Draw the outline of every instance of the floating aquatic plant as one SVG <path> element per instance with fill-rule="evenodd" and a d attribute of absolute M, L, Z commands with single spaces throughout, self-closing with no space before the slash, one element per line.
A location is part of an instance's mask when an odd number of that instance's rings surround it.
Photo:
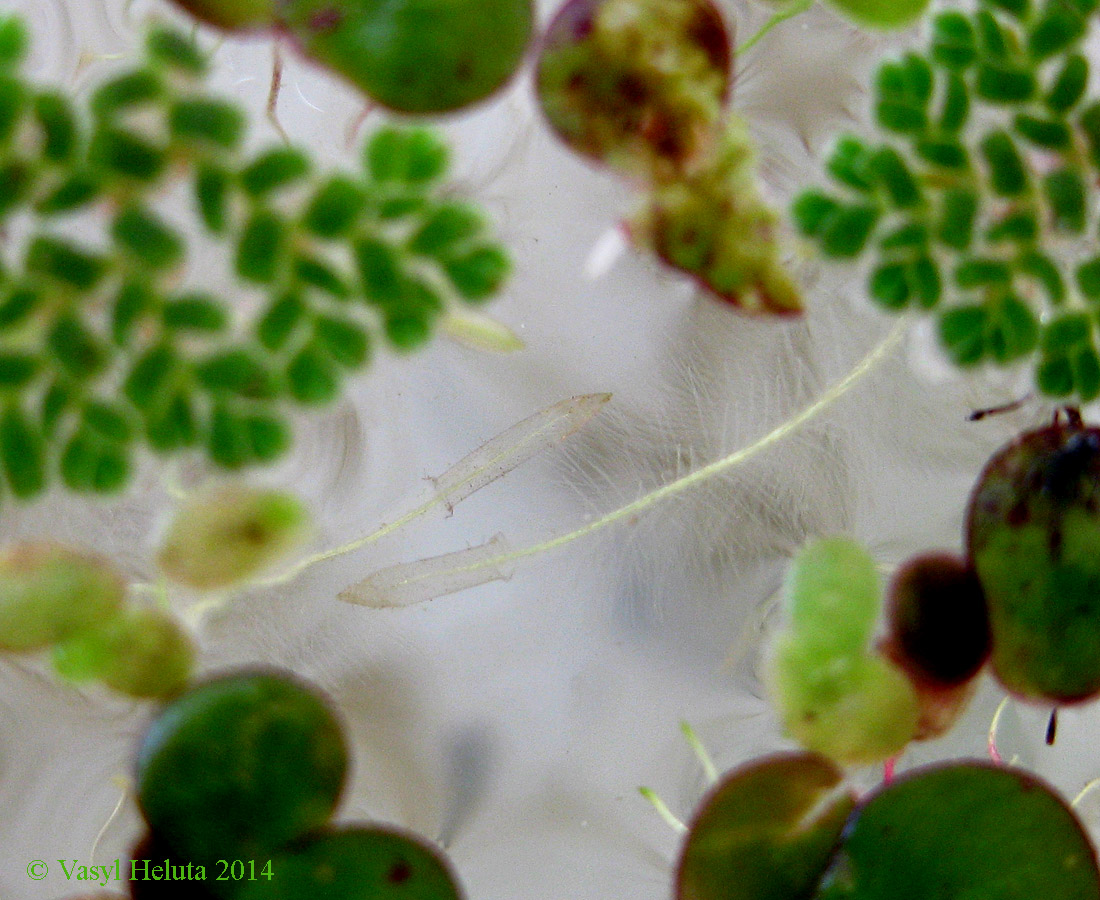
<path fill-rule="evenodd" d="M 1042 781 L 1018 770 L 972 762 L 947 763 L 915 770 L 857 801 L 838 768 L 813 754 L 781 754 L 757 760 L 728 773 L 702 802 L 685 839 L 676 874 L 676 900 L 924 900 L 932 895 L 946 898 L 981 897 L 985 900 L 1027 900 L 1038 893 L 1061 900 L 1094 900 L 1100 896 L 1100 877 L 1094 848 L 1072 810 Z"/>
<path fill-rule="evenodd" d="M 173 0 L 205 23 L 230 31 L 269 31 L 289 35 L 305 56 L 342 76 L 371 100 L 393 110 L 409 113 L 438 113 L 456 110 L 484 100 L 505 84 L 520 66 L 534 27 L 533 0 L 480 0 L 476 3 L 456 3 L 445 0 L 403 0 L 381 4 L 371 0 Z"/>
<path fill-rule="evenodd" d="M 540 104 L 550 126 L 572 149 L 637 179 L 644 199 L 626 227 L 635 244 L 656 254 L 666 264 L 691 276 L 713 295 L 746 312 L 785 315 L 801 312 L 800 289 L 784 268 L 778 217 L 762 197 L 756 178 L 753 145 L 744 122 L 727 108 L 733 50 L 722 16 L 711 0 L 568 0 L 551 23 L 539 60 L 537 86 Z"/>
<path fill-rule="evenodd" d="M 137 757 L 138 802 L 150 831 L 132 853 L 134 859 L 192 872 L 188 896 L 264 900 L 458 900 L 461 891 L 443 852 L 419 837 L 388 826 L 329 824 L 346 782 L 349 763 L 347 743 L 340 720 L 317 690 L 280 671 L 244 671 L 226 674 L 199 684 L 164 708 L 145 735 Z M 142 878 L 131 882 L 135 899 L 160 897 L 159 883 Z"/>
<path fill-rule="evenodd" d="M 96 681 L 121 694 L 139 698 L 172 696 L 186 685 L 194 665 L 195 649 L 189 634 L 174 617 L 162 609 L 127 601 L 127 582 L 108 560 L 49 542 L 13 544 L 0 555 L 0 650 L 22 653 L 51 649 L 55 671 L 72 682 Z"/>
<path fill-rule="evenodd" d="M 846 538 L 827 538 L 810 543 L 795 556 L 784 584 L 784 602 L 787 612 L 786 628 L 775 636 L 768 663 L 767 684 L 788 733 L 807 749 L 843 763 L 870 763 L 896 755 L 915 737 L 920 716 L 917 694 L 903 671 L 874 647 L 871 641 L 881 607 L 881 589 L 873 560 L 858 543 Z"/>
<path fill-rule="evenodd" d="M 1100 299 L 1100 263 L 1094 236 L 1098 206 L 1095 185 L 1100 159 L 1100 101 L 1088 93 L 1090 64 L 1081 48 L 1098 5 L 1094 0 L 983 0 L 976 12 L 945 11 L 931 18 L 928 49 L 882 64 L 874 80 L 874 122 L 887 140 L 875 143 L 848 134 L 838 141 L 826 165 L 837 190 L 807 190 L 793 204 L 794 221 L 826 257 L 838 260 L 870 259 L 869 294 L 878 305 L 892 312 L 912 307 L 934 315 L 944 352 L 959 366 L 1033 364 L 1038 389 L 1049 397 L 1100 397 L 1100 361 L 1096 341 L 1096 313 Z"/>
<path fill-rule="evenodd" d="M 163 457 L 196 449 L 222 468 L 233 470 L 278 459 L 292 442 L 287 416 L 294 407 L 320 407 L 336 399 L 347 376 L 366 368 L 377 345 L 408 351 L 423 344 L 449 309 L 484 302 L 499 289 L 510 268 L 507 255 L 488 235 L 486 217 L 473 205 L 441 193 L 449 155 L 436 134 L 423 129 L 383 128 L 368 141 L 361 172 L 321 173 L 306 150 L 283 146 L 250 155 L 241 149 L 247 123 L 241 108 L 202 89 L 208 61 L 195 42 L 160 28 L 150 32 L 144 63 L 101 84 L 81 111 L 62 93 L 29 83 L 18 72 L 28 41 L 19 18 L 0 20 L 0 224 L 29 223 L 29 237 L 9 248 L 0 281 L 0 465 L 8 491 L 20 500 L 34 498 L 56 478 L 73 491 L 109 493 L 124 488 L 142 445 Z M 189 269 L 185 217 L 157 201 L 169 186 L 190 194 L 193 221 L 225 253 L 232 294 L 205 289 L 208 267 Z M 69 236 L 69 221 L 89 221 L 79 240 Z"/>
<path fill-rule="evenodd" d="M 288 493 L 237 484 L 215 485 L 186 499 L 170 524 L 157 553 L 157 566 L 172 581 L 200 590 L 210 590 L 234 585 L 248 580 L 301 545 L 310 530 L 310 516 L 299 500 Z"/>
<path fill-rule="evenodd" d="M 1100 693 L 1100 526 L 1096 505 L 1100 458 L 1100 429 L 1085 426 L 1076 415 L 1055 423 L 1026 433 L 998 451 L 987 463 L 973 491 L 967 515 L 966 545 L 987 600 L 992 642 L 992 670 L 1009 691 L 1026 698 L 1061 703 L 1091 699 Z"/>

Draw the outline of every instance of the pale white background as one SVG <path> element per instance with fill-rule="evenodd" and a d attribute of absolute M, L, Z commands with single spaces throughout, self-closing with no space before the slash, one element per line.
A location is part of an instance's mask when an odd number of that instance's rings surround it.
<path fill-rule="evenodd" d="M 331 692 L 354 740 L 355 772 L 340 818 L 392 821 L 447 842 L 469 897 L 479 900 L 657 900 L 668 896 L 678 839 L 636 792 L 648 784 L 685 818 L 706 785 L 677 725 L 690 720 L 722 769 L 788 743 L 781 738 L 754 675 L 769 602 L 789 554 L 809 535 L 847 530 L 867 541 L 885 568 L 928 546 L 958 548 L 966 494 L 981 463 L 1000 443 L 1049 414 L 1037 406 L 977 424 L 964 421 L 969 410 L 1015 398 L 1027 381 L 1018 373 L 964 380 L 945 372 L 920 326 L 844 400 L 751 463 L 621 525 L 518 568 L 513 578 L 405 611 L 374 611 L 341 604 L 335 594 L 380 565 L 461 549 L 501 534 L 516 548 L 558 534 L 759 437 L 819 396 L 879 341 L 892 324 L 863 301 L 859 279 L 794 256 L 809 297 L 809 315 L 796 325 L 748 320 L 706 299 L 644 257 L 630 253 L 598 281 L 583 275 L 592 245 L 631 207 L 630 191 L 556 145 L 537 117 L 527 70 L 510 90 L 469 115 L 441 123 L 456 145 L 456 180 L 489 208 L 516 258 L 516 278 L 490 312 L 525 338 L 526 351 L 498 358 L 440 340 L 413 358 L 382 357 L 339 406 L 302 426 L 292 458 L 256 480 L 292 487 L 307 499 L 319 520 L 318 549 L 376 528 L 455 460 L 516 421 L 571 394 L 610 390 L 614 400 L 584 434 L 464 503 L 451 518 L 424 523 L 360 553 L 316 569 L 281 590 L 251 592 L 205 622 L 200 632 L 204 671 L 256 663 L 289 667 Z M 91 860 L 93 845 L 125 788 L 134 746 L 153 710 L 59 685 L 39 659 L 0 659 L 0 899 L 55 900 L 78 891 L 63 880 L 57 858 Z M 869 69 L 877 54 L 920 38 L 912 32 L 889 38 L 863 36 L 823 9 L 781 27 L 739 61 L 734 105 L 753 124 L 769 193 L 779 204 L 814 178 L 831 134 L 864 123 Z M 146 18 L 174 14 L 157 0 L 4 0 L 27 16 L 35 32 L 34 74 L 84 95 L 135 47 Z M 159 468 L 150 462 L 126 498 L 108 505 L 79 502 L 54 494 L 32 508 L 0 510 L 0 538 L 52 537 L 108 552 L 138 581 L 151 577 L 151 551 L 169 505 Z M 1040 772 L 1071 798 L 1100 771 L 1093 745 L 1098 716 L 1089 708 L 1063 714 L 1056 748 L 1041 745 L 1047 711 L 1011 706 L 1003 718 L 1001 752 Z M 362 105 L 350 91 L 291 55 L 279 112 L 288 133 L 331 165 L 356 165 L 346 134 Z M 214 82 L 257 111 L 256 146 L 277 139 L 261 118 L 272 51 L 266 39 L 222 43 Z M 899 768 L 954 755 L 982 756 L 999 690 L 986 684 L 961 726 L 946 740 L 909 751 Z M 95 847 L 96 864 L 125 857 L 140 825 L 128 798 Z M 742 38 L 762 24 L 767 9 L 746 0 L 720 0 Z M 50 862 L 52 875 L 34 883 L 24 873 L 32 858 Z M 215 253 L 203 261 L 203 277 L 226 263 Z M 195 599 L 181 594 L 172 599 L 184 611 Z M 869 787 L 877 772 L 855 773 Z M 544 22 L 555 4 L 539 2 Z"/>

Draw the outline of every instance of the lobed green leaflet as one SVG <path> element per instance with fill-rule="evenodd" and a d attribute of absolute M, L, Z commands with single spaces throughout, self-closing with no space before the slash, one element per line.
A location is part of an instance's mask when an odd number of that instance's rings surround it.
<path fill-rule="evenodd" d="M 19 500 L 34 499 L 57 479 L 74 492 L 113 493 L 126 487 L 143 446 L 162 456 L 199 452 L 220 468 L 234 470 L 274 461 L 291 446 L 289 412 L 333 403 L 348 377 L 364 370 L 381 344 L 406 353 L 424 344 L 448 312 L 483 303 L 499 290 L 509 272 L 509 256 L 488 234 L 488 219 L 475 205 L 443 193 L 449 153 L 434 132 L 419 128 L 382 128 L 366 143 L 360 171 L 322 174 L 304 149 L 282 146 L 252 154 L 242 151 L 247 119 L 238 105 L 203 90 L 208 59 L 193 41 L 167 29 L 151 30 L 143 63 L 108 80 L 92 93 L 84 112 L 60 92 L 32 84 L 18 74 L 28 38 L 18 17 L 0 19 L 0 223 L 29 213 L 31 237 L 10 247 L 0 271 L 0 466 L 7 490 Z M 227 297 L 203 288 L 203 273 L 188 265 L 187 221 L 157 199 L 172 185 L 189 192 L 192 225 L 225 250 L 235 290 Z M 75 241 L 63 228 L 82 217 L 107 223 L 100 234 Z"/>

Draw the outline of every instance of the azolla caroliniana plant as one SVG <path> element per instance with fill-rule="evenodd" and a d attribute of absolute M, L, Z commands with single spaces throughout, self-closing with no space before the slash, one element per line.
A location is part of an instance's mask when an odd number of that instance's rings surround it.
<path fill-rule="evenodd" d="M 402 0 L 382 3 L 371 0 L 173 0 L 200 20 L 229 31 L 268 31 L 289 36 L 307 58 L 339 74 L 371 100 L 393 110 L 408 113 L 440 113 L 460 109 L 487 98 L 509 80 L 521 64 L 534 28 L 533 0 L 485 0 L 457 3 L 452 0 Z"/>
<path fill-rule="evenodd" d="M 942 348 L 958 366 L 1034 364 L 1037 388 L 1046 396 L 1090 401 L 1100 395 L 1100 360 L 1096 340 L 1096 316 L 1100 295 L 1100 256 L 1096 253 L 1097 173 L 1100 162 L 1100 101 L 1088 93 L 1090 63 L 1082 48 L 1099 5 L 1093 0 L 984 0 L 974 13 L 946 10 L 930 19 L 928 50 L 882 64 L 873 83 L 875 124 L 890 139 L 873 143 L 854 136 L 841 137 L 826 166 L 838 190 L 810 190 L 798 197 L 793 209 L 797 225 L 827 256 L 839 260 L 872 257 L 868 293 L 885 310 L 916 308 L 936 315 Z"/>
<path fill-rule="evenodd" d="M 423 129 L 383 128 L 366 143 L 362 172 L 316 173 L 308 151 L 289 146 L 245 154 L 246 118 L 239 107 L 202 89 L 209 62 L 195 43 L 163 28 L 151 31 L 144 62 L 97 87 L 84 112 L 62 93 L 30 83 L 18 73 L 28 40 L 18 18 L 0 19 L 0 225 L 26 215 L 30 237 L 10 242 L 0 274 L 0 467 L 7 490 L 19 500 L 35 498 L 57 477 L 72 491 L 110 493 L 126 486 L 141 445 L 163 456 L 198 450 L 221 468 L 234 470 L 275 460 L 291 445 L 288 414 L 293 407 L 321 407 L 336 399 L 347 376 L 366 368 L 377 345 L 408 351 L 427 342 L 438 322 L 494 295 L 509 272 L 508 255 L 489 237 L 487 219 L 474 205 L 442 194 L 449 153 L 434 133 Z M 221 296 L 204 287 L 209 274 L 189 260 L 186 218 L 223 253 L 234 296 Z M 182 194 L 173 205 L 163 201 L 170 189 Z"/>
<path fill-rule="evenodd" d="M 536 74 L 540 104 L 551 127 L 571 148 L 637 180 L 645 200 L 626 228 L 636 244 L 657 254 L 665 263 L 690 275 L 714 295 L 745 311 L 787 315 L 801 311 L 800 291 L 784 267 L 778 233 L 779 219 L 763 198 L 756 182 L 752 145 L 743 122 L 727 108 L 732 79 L 732 46 L 722 16 L 711 0 L 570 0 L 558 13 L 547 31 Z"/>
<path fill-rule="evenodd" d="M 1048 426 L 1023 435 L 993 455 L 974 487 L 967 516 L 965 559 L 941 552 L 918 555 L 901 567 L 890 584 L 885 637 L 871 645 L 880 604 L 876 570 L 867 552 L 846 537 L 813 541 L 795 558 L 784 585 L 787 624 L 777 635 L 768 661 L 767 680 L 787 732 L 812 753 L 771 756 L 733 771 L 705 798 L 688 830 L 677 871 L 677 900 L 804 900 L 983 897 L 987 900 L 1024 900 L 1037 892 L 1063 900 L 1100 898 L 1096 851 L 1070 808 L 1040 780 L 1010 767 L 970 762 L 943 764 L 907 772 L 862 798 L 846 787 L 840 765 L 868 763 L 900 752 L 908 742 L 946 731 L 964 706 L 987 659 L 1001 684 L 1022 699 L 1057 704 L 1083 701 L 1100 695 L 1100 542 L 1100 512 L 1094 498 L 1100 474 L 1100 430 L 1086 426 L 1072 409 Z"/>
<path fill-rule="evenodd" d="M 1100 508 L 1100 429 L 1086 426 L 1072 409 L 1046 427 L 1026 433 L 995 454 L 983 470 L 972 493 L 967 514 L 965 559 L 941 552 L 921 554 L 904 564 L 891 582 L 886 635 L 875 650 L 868 649 L 878 613 L 876 572 L 869 556 L 854 542 L 839 537 L 819 540 L 802 549 L 792 564 L 784 588 L 788 625 L 775 639 L 768 665 L 768 682 L 788 733 L 806 747 L 844 763 L 875 761 L 899 752 L 909 740 L 935 736 L 948 728 L 968 701 L 974 678 L 989 659 L 993 674 L 1014 696 L 1055 705 L 1093 700 L 1100 692 Z"/>

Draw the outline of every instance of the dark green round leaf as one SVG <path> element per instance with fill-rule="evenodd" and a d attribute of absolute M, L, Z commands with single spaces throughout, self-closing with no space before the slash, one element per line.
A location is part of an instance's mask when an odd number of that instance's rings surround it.
<path fill-rule="evenodd" d="M 306 55 L 343 76 L 372 99 L 393 110 L 416 113 L 447 112 L 481 101 L 503 85 L 520 65 L 533 29 L 534 12 L 531 0 L 482 0 L 475 4 L 455 4 L 446 0 L 420 0 L 416 4 L 369 3 L 343 4 L 334 17 L 330 0 L 285 0 L 279 5 L 283 23 Z"/>
<path fill-rule="evenodd" d="M 981 153 L 986 159 L 986 163 L 989 167 L 989 179 L 998 194 L 1010 197 L 1021 194 L 1027 184 L 1027 174 L 1022 156 L 1007 131 L 992 131 L 981 140 Z"/>
<path fill-rule="evenodd" d="M 240 893 L 239 900 L 459 900 L 462 896 L 457 880 L 441 850 L 413 834 L 379 826 L 350 826 L 317 832 L 272 860 L 270 878 L 259 877 Z"/>
<path fill-rule="evenodd" d="M 336 176 L 323 183 L 311 200 L 304 217 L 303 224 L 307 230 L 323 238 L 333 239 L 345 235 L 350 229 L 364 208 L 366 200 L 362 187 L 358 183 L 347 177 Z"/>
<path fill-rule="evenodd" d="M 302 405 L 323 405 L 334 400 L 339 390 L 339 374 L 335 365 L 324 351 L 311 343 L 302 348 L 291 361 L 287 369 L 287 382 L 291 395 Z"/>
<path fill-rule="evenodd" d="M 253 161 L 241 174 L 241 184 L 245 191 L 254 197 L 260 197 L 290 185 L 301 180 L 310 172 L 310 158 L 304 151 L 288 147 L 281 147 L 266 152 Z"/>
<path fill-rule="evenodd" d="M 968 17 L 961 12 L 953 11 L 946 11 L 935 16 L 932 21 L 932 60 L 945 68 L 960 70 L 967 68 L 977 57 L 974 29 Z"/>
<path fill-rule="evenodd" d="M 46 463 L 47 445 L 44 437 L 34 421 L 20 407 L 8 407 L 0 417 L 0 455 L 12 494 L 21 499 L 29 499 L 41 493 L 46 485 Z"/>
<path fill-rule="evenodd" d="M 64 162 L 69 160 L 76 150 L 79 133 L 76 115 L 68 98 L 64 94 L 53 92 L 44 92 L 37 96 L 34 103 L 35 113 L 43 132 L 43 156 L 54 162 Z"/>
<path fill-rule="evenodd" d="M 449 150 L 436 133 L 426 128 L 399 128 L 388 126 L 377 131 L 367 143 L 364 153 L 364 161 L 371 179 L 381 183 L 393 182 L 415 186 L 423 186 L 443 176 L 449 164 Z"/>
<path fill-rule="evenodd" d="M 186 248 L 182 237 L 158 216 L 147 209 L 135 204 L 124 209 L 116 216 L 112 225 L 112 237 L 131 257 L 140 266 L 147 266 L 153 269 L 168 269 L 178 266 L 183 260 Z"/>
<path fill-rule="evenodd" d="M 172 136 L 179 140 L 209 145 L 231 151 L 238 146 L 245 132 L 246 120 L 244 112 L 236 105 L 226 101 L 202 98 L 189 98 L 175 102 L 169 114 L 169 125 Z"/>
<path fill-rule="evenodd" d="M 91 100 L 91 110 L 97 116 L 106 117 L 135 107 L 147 105 L 160 98 L 163 88 L 161 80 L 157 73 L 146 69 L 141 69 L 118 76 L 96 89 Z"/>
<path fill-rule="evenodd" d="M 255 214 L 245 227 L 238 243 L 236 259 L 236 273 L 244 280 L 265 285 L 273 282 L 283 267 L 289 235 L 287 225 L 275 212 L 263 211 Z"/>
<path fill-rule="evenodd" d="M 188 75 L 197 76 L 204 75 L 208 67 L 206 58 L 194 39 L 170 28 L 157 25 L 151 29 L 146 40 L 147 53 L 153 61 L 176 69 Z"/>
<path fill-rule="evenodd" d="M 0 67 L 5 68 L 16 66 L 25 58 L 30 42 L 26 27 L 21 17 L 17 15 L 5 14 L 0 19 Z"/>
<path fill-rule="evenodd" d="M 331 815 L 342 790 L 347 770 L 347 750 L 340 724 L 324 699 L 311 688 L 284 674 L 251 671 L 223 676 L 197 686 L 168 706 L 151 725 L 140 748 L 137 764 L 137 789 L 140 808 L 152 828 L 180 857 L 200 863 L 223 859 L 265 859 L 274 851 L 324 823 Z"/>
<path fill-rule="evenodd" d="M 689 829 L 676 873 L 676 900 L 798 900 L 809 896 L 829 863 L 844 824 L 855 804 L 852 795 L 838 791 L 843 778 L 841 771 L 823 757 L 805 753 L 773 756 L 734 770 L 705 798 Z"/>
<path fill-rule="evenodd" d="M 845 829 L 844 840 L 814 900 L 962 900 L 969 897 L 984 900 L 1097 900 L 1100 896 L 1100 877 L 1093 848 L 1079 823 L 1063 801 L 1037 779 L 1018 770 L 978 763 L 966 763 L 927 768 L 904 776 L 863 803 Z"/>
<path fill-rule="evenodd" d="M 968 552 L 987 598 L 993 642 L 992 664 L 996 676 L 1015 694 L 1057 702 L 1083 700 L 1100 691 L 1100 513 L 1100 430 L 1058 423 L 1023 435 L 996 453 L 983 469 L 970 500 L 967 522 Z M 1043 366 L 1056 368 L 1046 376 L 1053 390 L 1074 385 L 1073 348 L 1069 354 L 1048 357 Z"/>

